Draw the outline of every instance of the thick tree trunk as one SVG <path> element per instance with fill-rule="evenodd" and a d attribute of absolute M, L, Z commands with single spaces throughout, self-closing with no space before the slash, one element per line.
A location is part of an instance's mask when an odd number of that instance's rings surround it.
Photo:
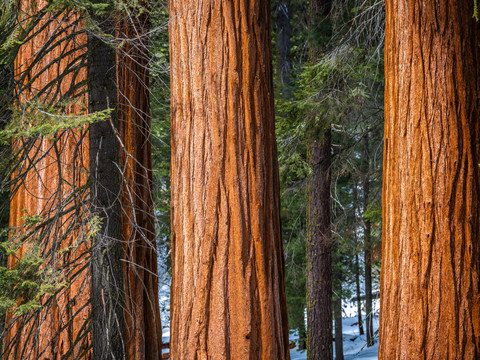
<path fill-rule="evenodd" d="M 385 70 L 386 76 L 383 205 L 383 245 L 381 283 L 381 311 L 379 359 L 480 359 L 480 293 L 479 288 L 480 266 L 480 215 L 479 211 L 480 111 L 478 97 L 480 93 L 480 70 L 479 25 L 472 17 L 474 1 L 466 0 L 438 2 L 433 0 L 400 2 L 388 0 L 386 4 L 386 31 Z"/>
<path fill-rule="evenodd" d="M 312 172 L 307 191 L 307 325 L 307 335 L 308 357 L 314 359 L 333 359 L 332 333 L 332 254 L 330 214 L 330 178 L 331 156 L 331 131 L 327 130 L 324 137 L 321 141 L 315 141 L 310 144 L 308 151 L 308 159 Z"/>
<path fill-rule="evenodd" d="M 364 218 L 364 260 L 365 282 L 365 299 L 366 321 L 367 347 L 374 346 L 373 320 L 373 310 L 372 287 L 372 272 L 371 265 L 372 261 L 371 252 L 371 223 L 369 219 Z M 363 184 L 363 212 L 366 213 L 369 204 L 370 186 L 370 172 L 369 149 L 369 136 L 367 132 L 364 138 L 364 151 L 363 155 L 364 167 L 364 174 L 365 176 Z"/>
<path fill-rule="evenodd" d="M 254 0 L 214 1 L 170 0 L 170 23 L 172 114 L 172 248 L 171 355 L 173 359 L 289 359 L 288 342 L 288 325 L 284 284 L 284 265 L 280 223 L 279 181 L 275 137 L 270 31 L 270 2 Z"/>
<path fill-rule="evenodd" d="M 155 360 L 161 358 L 162 332 L 158 298 L 157 257 L 154 218 L 151 141 L 149 82 L 149 66 L 148 37 L 149 23 L 147 14 L 133 16 L 134 21 L 125 17 L 118 25 L 118 33 L 123 44 L 117 51 L 118 68 L 117 73 L 119 107 L 119 130 L 122 141 L 122 148 L 120 152 L 120 164 L 123 174 L 122 215 L 122 236 L 125 243 L 124 248 L 125 310 L 126 326 L 125 339 L 127 360 Z"/>
<path fill-rule="evenodd" d="M 89 129 L 90 157 L 91 211 L 101 222 L 100 228 L 93 240 L 91 263 L 92 269 L 92 285 L 91 289 L 92 319 L 93 357 L 100 360 L 115 359 L 123 359 L 125 354 L 124 343 L 122 337 L 124 330 L 124 320 L 123 311 L 124 307 L 123 288 L 121 222 L 120 185 L 120 176 L 118 168 L 119 156 L 119 145 L 116 134 L 118 130 L 116 71 L 116 60 L 115 49 L 98 37 L 98 34 L 88 33 L 88 74 L 89 82 L 88 91 L 89 113 L 112 109 L 109 118 L 105 121 L 100 121 L 91 125 Z M 104 17 L 95 19 L 103 33 L 113 35 L 114 31 L 114 23 L 112 18 Z"/>
<path fill-rule="evenodd" d="M 278 61 L 279 65 L 280 77 L 282 83 L 288 86 L 291 82 L 290 78 L 292 66 L 290 57 L 291 43 L 291 26 L 290 22 L 291 16 L 291 11 L 290 0 L 279 0 L 276 11 L 277 33 L 277 45 L 279 53 Z"/>
<path fill-rule="evenodd" d="M 339 295 L 341 291 L 341 287 L 339 292 L 336 296 L 333 305 L 334 309 L 335 331 L 335 360 L 344 360 L 343 348 L 343 344 L 342 309 L 342 301 Z"/>
<path fill-rule="evenodd" d="M 76 216 L 83 216 L 81 209 L 85 193 L 81 188 L 86 186 L 89 162 L 88 143 L 85 132 L 80 130 L 65 130 L 55 134 L 56 142 L 40 137 L 35 141 L 25 138 L 16 138 L 11 147 L 24 159 L 22 165 L 14 175 L 10 208 L 10 227 L 18 230 L 18 235 L 25 232 L 24 217 L 38 215 L 51 224 L 42 230 L 38 230 L 36 240 L 44 260 L 43 265 L 69 277 L 65 287 L 53 296 L 43 296 L 41 309 L 18 317 L 9 312 L 6 321 L 7 332 L 3 338 L 2 357 L 9 359 L 54 359 L 68 353 L 73 359 L 80 356 L 84 359 L 91 359 L 91 335 L 83 325 L 90 315 L 90 274 L 85 265 L 88 260 L 88 243 L 82 240 Z M 51 22 L 52 14 L 46 14 L 30 33 L 39 32 L 21 46 L 15 61 L 15 77 L 19 82 L 16 90 L 20 107 L 31 109 L 35 101 L 44 104 L 70 99 L 82 89 L 81 83 L 86 80 L 86 68 L 76 68 L 85 51 L 86 35 L 72 35 L 79 30 L 78 17 L 70 12 L 59 15 Z M 26 238 L 15 256 L 11 255 L 8 260 L 8 268 L 14 268 L 18 260 L 32 251 L 33 241 Z M 26 0 L 21 2 L 22 9 L 27 14 L 38 14 L 47 5 L 46 1 L 31 2 Z M 86 103 L 84 97 L 79 97 L 75 103 L 69 103 L 67 113 L 78 114 Z M 63 41 L 52 48 L 51 38 L 62 37 Z M 25 116 L 24 125 L 28 127 L 34 113 Z M 42 51 L 45 45 L 47 52 Z"/>
<path fill-rule="evenodd" d="M 159 359 L 161 350 L 161 334 L 156 277 L 156 258 L 151 189 L 151 168 L 149 136 L 148 68 L 146 64 L 144 36 L 138 37 L 139 26 L 133 32 L 121 23 L 119 30 L 124 38 L 132 38 L 125 47 L 126 51 L 119 58 L 118 76 L 120 99 L 119 129 L 121 141 L 129 155 L 120 157 L 125 180 L 121 205 L 114 197 L 120 190 L 118 162 L 119 145 L 109 122 L 92 126 L 92 146 L 89 150 L 89 137 L 85 131 L 75 130 L 59 131 L 54 142 L 41 137 L 30 147 L 32 141 L 28 139 L 15 139 L 13 148 L 28 156 L 23 163 L 22 171 L 28 170 L 24 177 L 19 170 L 13 180 L 16 185 L 11 202 L 10 226 L 22 229 L 25 210 L 30 215 L 40 215 L 47 221 L 52 221 L 51 230 L 40 238 L 46 265 L 66 276 L 67 285 L 54 296 L 45 296 L 40 310 L 18 317 L 9 314 L 6 321 L 7 331 L 3 345 L 3 356 L 12 359 L 92 358 L 92 337 L 89 325 L 90 320 L 96 337 L 94 343 L 95 358 L 121 358 L 125 345 L 128 359 Z M 86 105 L 85 86 L 87 68 L 84 64 L 87 37 L 76 14 L 70 12 L 52 20 L 51 14 L 46 14 L 33 31 L 44 28 L 21 47 L 15 63 L 15 75 L 19 83 L 17 91 L 21 103 L 35 99 L 44 104 L 68 101 L 68 114 L 81 113 Z M 116 106 L 117 89 L 115 85 L 115 52 L 101 43 L 93 50 L 94 43 L 90 42 L 90 112 Z M 87 210 L 97 211 L 104 220 L 97 240 L 106 251 L 103 255 L 98 247 L 93 252 L 95 280 L 92 292 L 90 274 L 88 270 L 90 246 L 88 234 L 91 229 L 85 222 Z M 87 178 L 89 171 L 89 151 L 95 166 L 92 176 L 100 186 L 92 189 L 93 207 L 85 206 Z M 26 11 L 38 14 L 47 2 L 36 2 L 32 8 L 27 0 L 21 4 Z M 30 251 L 31 245 L 25 244 L 16 255 L 20 258 Z M 127 329 L 122 333 L 111 334 L 122 328 L 122 318 L 127 319 Z M 43 48 L 60 38 L 64 39 L 42 53 Z M 15 266 L 17 258 L 11 256 L 7 264 L 11 268 Z M 141 26 L 146 26 L 145 16 L 135 17 Z M 125 293 L 121 283 L 122 271 L 127 279 Z M 113 271 L 106 273 L 101 269 L 113 270 L 106 262 L 114 262 Z M 96 308 L 92 319 L 90 303 Z M 58 214 L 72 207 L 64 216 Z M 126 243 L 123 248 L 120 235 Z M 110 237 L 116 238 L 111 244 Z"/>

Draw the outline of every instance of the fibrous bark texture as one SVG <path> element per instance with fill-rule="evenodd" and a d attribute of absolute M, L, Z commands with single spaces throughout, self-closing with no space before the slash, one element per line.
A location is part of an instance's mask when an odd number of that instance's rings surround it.
<path fill-rule="evenodd" d="M 162 336 L 158 296 L 157 260 L 152 183 L 151 134 L 150 117 L 148 47 L 148 16 L 142 14 L 131 19 L 125 18 L 117 25 L 118 36 L 122 41 L 122 45 L 117 51 L 117 67 L 119 131 L 122 141 L 120 155 L 120 164 L 123 175 L 122 208 L 122 231 L 125 252 L 124 279 L 125 284 L 126 358 L 130 360 L 155 360 L 161 358 Z"/>
<path fill-rule="evenodd" d="M 88 244 L 82 240 L 82 229 L 77 225 L 77 217 L 81 212 L 77 206 L 83 202 L 85 194 L 81 189 L 87 183 L 88 155 L 88 139 L 82 130 L 66 130 L 55 134 L 57 141 L 52 141 L 42 137 L 36 139 L 18 138 L 13 141 L 13 150 L 22 160 L 14 175 L 10 208 L 10 226 L 18 232 L 12 235 L 12 239 L 33 230 L 24 224 L 25 216 L 40 216 L 46 225 L 39 229 L 28 239 L 23 240 L 23 245 L 16 254 L 9 257 L 8 268 L 14 268 L 18 261 L 33 250 L 33 243 L 40 247 L 40 255 L 44 260 L 43 266 L 54 270 L 59 274 L 58 281 L 68 278 L 67 285 L 53 296 L 43 296 L 41 309 L 19 317 L 11 313 L 7 314 L 6 329 L 2 352 L 4 359 L 58 359 L 69 352 L 70 358 L 80 357 L 90 359 L 91 337 L 84 326 L 90 312 L 89 301 L 90 286 L 88 269 L 85 264 L 88 256 Z M 36 123 L 34 106 L 38 103 L 49 104 L 79 95 L 80 87 L 75 87 L 86 79 L 86 69 L 81 67 L 79 61 L 85 50 L 86 36 L 75 34 L 79 27 L 79 18 L 71 13 L 57 14 L 56 21 L 51 21 L 53 14 L 44 12 L 47 1 L 26 1 L 21 2 L 23 19 L 34 14 L 44 14 L 30 34 L 37 33 L 21 46 L 15 61 L 15 77 L 18 83 L 17 87 L 18 109 L 28 109 L 25 115 L 25 128 Z M 74 103 L 70 102 L 66 111 L 70 114 L 78 114 L 87 102 L 82 95 Z"/>
<path fill-rule="evenodd" d="M 383 248 L 381 282 L 380 359 L 478 359 L 480 355 L 480 308 L 479 276 L 480 266 L 479 161 L 480 115 L 478 98 L 480 90 L 479 24 L 472 19 L 473 1 L 467 0 L 449 1 L 401 1 L 387 0 L 386 5 L 386 29 L 385 72 L 386 76 L 383 211 Z"/>
<path fill-rule="evenodd" d="M 170 23 L 172 114 L 172 242 L 171 353 L 173 359 L 288 359 L 288 325 L 284 287 L 284 265 L 279 212 L 279 181 L 275 137 L 270 32 L 270 1 L 251 0 L 216 1 L 170 0 Z"/>
<path fill-rule="evenodd" d="M 312 172 L 307 191 L 307 280 L 307 343 L 308 357 L 314 359 L 333 359 L 332 328 L 332 252 L 330 212 L 330 178 L 331 156 L 331 131 L 327 130 L 324 134 L 324 138 L 320 141 L 313 141 L 310 145 L 308 151 L 308 159 Z"/>
<path fill-rule="evenodd" d="M 125 298 L 115 303 L 105 303 L 106 288 L 101 288 L 102 282 L 93 283 L 101 296 L 98 302 L 108 307 L 125 305 L 124 317 L 126 324 L 119 353 L 125 351 L 127 359 L 161 359 L 161 334 L 156 273 L 156 257 L 153 214 L 148 80 L 147 39 L 148 22 L 145 15 L 119 24 L 117 29 L 123 45 L 117 55 L 119 142 L 112 139 L 115 130 L 108 121 L 92 136 L 97 143 L 90 150 L 88 132 L 79 130 L 61 131 L 55 135 L 56 140 L 20 138 L 15 140 L 13 148 L 23 160 L 15 175 L 9 226 L 18 228 L 20 236 L 29 229 L 24 223 L 25 215 L 40 215 L 49 225 L 40 229 L 36 238 L 40 238 L 45 266 L 58 272 L 60 281 L 65 280 L 67 285 L 54 296 L 45 296 L 40 310 L 16 317 L 10 312 L 6 324 L 7 328 L 2 355 L 8 359 L 92 359 L 91 320 L 101 331 L 103 325 L 98 318 L 91 319 L 91 304 L 90 244 L 88 211 L 106 207 L 107 216 L 101 226 L 108 225 L 112 231 L 106 231 L 106 237 L 114 237 L 117 244 L 124 244 L 120 253 L 106 255 L 116 262 L 122 257 L 125 292 Z M 86 92 L 87 66 L 85 66 L 87 35 L 79 17 L 70 11 L 55 16 L 42 10 L 47 5 L 46 1 L 22 1 L 22 7 L 27 15 L 38 14 L 44 16 L 31 32 L 33 36 L 21 47 L 15 63 L 15 75 L 19 84 L 17 88 L 20 108 L 29 108 L 37 103 L 52 105 L 66 100 L 68 114 L 86 113 Z M 95 78 L 90 84 L 90 110 L 95 111 L 115 107 L 116 89 L 114 83 L 115 54 L 108 45 L 103 54 L 90 53 L 90 75 Z M 89 170 L 89 152 L 95 154 L 95 179 L 100 180 L 99 192 L 89 193 L 87 185 Z M 9 257 L 9 268 L 13 267 L 32 247 L 31 242 L 22 247 L 16 256 Z M 114 204 L 120 185 L 111 180 L 122 172 L 121 208 Z M 113 273 L 118 271 L 118 267 L 102 280 L 117 281 Z M 95 341 L 101 348 L 104 337 L 98 335 Z M 94 196 L 92 207 L 87 202 L 87 196 Z M 118 356 L 111 353 L 98 358 L 112 358 Z M 122 283 L 116 283 L 117 289 L 123 294 Z M 121 317 L 113 322 L 122 322 Z"/>
<path fill-rule="evenodd" d="M 90 178 L 90 210 L 101 222 L 91 247 L 91 259 L 92 276 L 91 295 L 93 358 L 97 360 L 123 359 L 125 355 L 124 343 L 122 337 L 124 330 L 123 275 L 121 230 L 120 175 L 118 170 L 119 156 L 119 144 L 117 136 L 118 124 L 117 109 L 116 58 L 115 50 L 95 33 L 88 32 L 88 88 L 89 114 L 110 109 L 108 120 L 95 122 L 89 128 Z M 93 17 L 102 33 L 113 36 L 115 31 L 113 18 L 107 15 Z"/>

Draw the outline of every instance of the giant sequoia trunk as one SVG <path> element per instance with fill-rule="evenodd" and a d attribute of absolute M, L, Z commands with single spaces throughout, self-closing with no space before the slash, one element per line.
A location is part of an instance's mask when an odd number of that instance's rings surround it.
<path fill-rule="evenodd" d="M 119 145 L 109 122 L 95 124 L 90 135 L 93 144 L 90 149 L 88 133 L 82 129 L 58 131 L 55 141 L 40 136 L 35 140 L 24 138 L 14 139 L 13 148 L 23 160 L 14 177 L 13 197 L 11 201 L 10 226 L 18 228 L 21 236 L 30 228 L 24 224 L 25 215 L 41 215 L 45 223 L 32 238 L 41 240 L 41 255 L 45 260 L 43 266 L 61 274 L 66 285 L 53 296 L 44 295 L 41 309 L 19 317 L 8 314 L 2 355 L 9 359 L 23 359 L 92 358 L 92 342 L 95 348 L 95 358 L 120 358 L 125 350 L 127 359 L 157 359 L 161 357 L 161 332 L 158 302 L 152 196 L 147 54 L 145 41 L 148 23 L 145 16 L 138 16 L 134 32 L 131 25 L 119 24 L 118 31 L 125 44 L 117 58 L 119 136 L 123 146 L 119 157 Z M 15 62 L 15 72 L 19 102 L 25 108 L 34 103 L 51 104 L 67 101 L 67 114 L 85 113 L 87 68 L 84 63 L 87 37 L 80 18 L 73 11 L 55 14 L 41 12 L 47 1 L 25 2 L 21 5 L 25 12 L 44 16 L 34 28 L 35 35 L 21 47 Z M 95 41 L 90 43 L 90 112 L 115 107 L 115 54 L 108 45 Z M 86 222 L 89 210 L 94 210 L 103 220 L 96 242 L 103 241 L 102 248 L 91 256 L 104 262 L 94 264 L 95 277 L 92 290 L 89 268 L 90 239 L 89 232 L 93 228 Z M 94 204 L 87 204 L 87 178 L 89 171 L 89 151 L 95 167 L 92 178 L 98 182 L 90 194 Z M 9 258 L 8 266 L 12 268 L 33 248 L 31 242 L 26 242 L 16 255 Z M 114 195 L 119 193 L 119 167 L 123 172 L 121 207 Z M 122 334 L 111 334 L 121 328 L 123 318 L 126 323 Z M 121 284 L 122 271 L 125 279 L 125 293 Z M 92 341 L 90 321 L 96 338 Z M 37 110 L 32 110 L 34 122 Z M 96 309 L 91 313 L 91 301 Z"/>
<path fill-rule="evenodd" d="M 288 325 L 284 284 L 284 264 L 280 224 L 279 181 L 275 137 L 270 32 L 270 2 L 256 0 L 211 1 L 170 0 L 170 23 L 172 114 L 172 246 L 171 353 L 173 359 L 288 359 Z"/>
<path fill-rule="evenodd" d="M 126 356 L 127 360 L 155 360 L 161 358 L 162 336 L 158 296 L 157 259 L 154 217 L 152 170 L 149 83 L 149 64 L 148 40 L 149 20 L 147 14 L 133 16 L 133 21 L 126 17 L 118 23 L 117 31 L 120 38 L 130 40 L 122 41 L 122 45 L 117 51 L 117 67 L 119 131 L 122 141 L 120 153 L 120 164 L 123 176 L 122 215 L 122 235 L 124 242 L 125 260 L 124 269 L 126 330 L 125 334 Z"/>
<path fill-rule="evenodd" d="M 478 359 L 480 355 L 480 215 L 479 211 L 480 191 L 479 171 L 480 153 L 480 111 L 478 97 L 480 93 L 480 70 L 479 25 L 472 17 L 474 1 L 468 0 L 446 1 L 399 1 L 387 0 L 386 5 L 386 29 L 385 72 L 386 76 L 383 211 L 383 247 L 381 280 L 380 359 Z"/>
<path fill-rule="evenodd" d="M 68 286 L 61 289 L 53 296 L 42 296 L 42 308 L 19 317 L 9 312 L 6 321 L 6 330 L 1 355 L 8 359 L 55 359 L 68 352 L 72 358 L 82 355 L 85 360 L 90 358 L 91 337 L 84 325 L 90 314 L 89 299 L 90 289 L 89 274 L 85 265 L 88 257 L 88 243 L 79 239 L 82 230 L 76 225 L 76 215 L 83 213 L 77 205 L 83 203 L 85 194 L 81 189 L 87 184 L 88 154 L 88 140 L 84 131 L 67 130 L 56 133 L 56 142 L 40 136 L 36 139 L 18 138 L 13 141 L 12 148 L 22 162 L 14 174 L 10 207 L 10 227 L 18 231 L 11 235 L 12 242 L 29 232 L 35 231 L 30 237 L 22 239 L 22 246 L 15 255 L 9 256 L 8 267 L 13 269 L 21 258 L 32 253 L 35 243 L 40 249 L 39 255 L 44 259 L 43 267 L 55 269 L 58 273 L 68 276 Z M 79 18 L 72 13 L 59 15 L 54 23 L 46 19 L 53 15 L 42 12 L 48 2 L 42 1 L 32 2 L 25 0 L 20 5 L 25 14 L 43 14 L 43 18 L 36 24 L 33 30 L 36 34 L 21 46 L 15 61 L 15 77 L 18 82 L 16 89 L 19 108 L 25 110 L 24 126 L 28 128 L 37 120 L 34 108 L 72 98 L 81 90 L 76 86 L 86 79 L 86 69 L 78 66 L 79 58 L 85 53 L 86 35 L 73 34 L 79 30 Z M 79 97 L 75 103 L 69 102 L 66 112 L 70 114 L 78 114 L 86 103 L 84 97 Z M 44 225 L 36 230 L 24 222 L 25 216 L 40 216 Z M 62 41 L 53 42 L 55 38 Z"/>

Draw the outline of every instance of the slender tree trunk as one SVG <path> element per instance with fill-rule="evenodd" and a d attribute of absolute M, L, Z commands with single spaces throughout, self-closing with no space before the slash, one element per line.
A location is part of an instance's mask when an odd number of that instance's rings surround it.
<path fill-rule="evenodd" d="M 357 253 L 355 256 L 355 280 L 356 284 L 357 310 L 358 323 L 359 327 L 359 331 L 360 335 L 363 335 L 364 333 L 363 323 L 361 310 L 361 299 L 360 278 L 360 272 L 359 257 Z"/>
<path fill-rule="evenodd" d="M 371 249 L 371 223 L 369 219 L 364 219 L 364 260 L 365 282 L 365 298 L 366 320 L 367 347 L 374 346 L 373 320 L 373 307 L 372 292 Z M 364 154 L 363 152 L 364 168 L 363 197 L 363 209 L 364 215 L 367 210 L 369 204 L 370 182 L 370 177 L 369 170 L 370 172 L 369 149 L 369 136 L 367 133 L 364 138 Z"/>
<path fill-rule="evenodd" d="M 315 138 L 309 142 L 307 159 L 312 171 L 307 191 L 307 249 L 306 256 L 307 266 L 306 270 L 307 284 L 307 351 L 309 359 L 320 359 L 331 360 L 333 356 L 332 331 L 333 322 L 332 315 L 332 253 L 330 207 L 330 176 L 331 154 L 331 128 L 323 124 L 325 129 L 318 128 L 314 130 Z M 326 19 L 330 11 L 331 1 L 327 0 L 311 0 L 309 4 L 309 62 L 314 63 L 319 59 L 321 52 L 321 44 L 318 40 L 319 33 L 318 24 Z"/>
<path fill-rule="evenodd" d="M 359 334 L 362 335 L 364 334 L 364 330 L 362 316 L 361 300 L 360 277 L 360 269 L 359 256 L 357 252 L 355 255 L 355 276 L 357 304 L 357 313 L 359 329 Z M 357 220 L 358 198 L 357 185 L 355 181 L 353 188 L 354 217 L 355 238 L 355 242 L 358 243 L 357 226 Z"/>
<path fill-rule="evenodd" d="M 290 57 L 291 43 L 291 26 L 290 22 L 291 16 L 291 9 L 290 0 L 279 0 L 276 11 L 277 32 L 278 30 L 277 39 L 277 45 L 279 52 L 278 63 L 279 61 L 280 78 L 283 84 L 288 86 L 291 82 L 291 78 L 290 78 L 292 66 Z"/>
<path fill-rule="evenodd" d="M 366 321 L 367 347 L 374 346 L 373 318 L 373 311 L 372 288 L 372 283 L 371 260 L 371 254 L 369 249 L 365 247 L 364 258 L 365 280 L 365 299 Z M 365 229 L 366 233 L 370 231 L 370 224 L 368 224 Z"/>
<path fill-rule="evenodd" d="M 89 83 L 88 96 L 90 113 L 111 109 L 109 118 L 105 121 L 99 121 L 89 127 L 91 193 L 92 213 L 100 218 L 101 226 L 93 241 L 92 252 L 92 285 L 91 289 L 92 317 L 93 354 L 94 359 L 123 359 L 125 354 L 124 343 L 122 337 L 124 331 L 123 300 L 123 287 L 121 223 L 120 184 L 120 176 L 118 168 L 119 158 L 119 143 L 116 136 L 118 129 L 116 71 L 116 55 L 114 49 L 95 34 L 89 32 L 88 39 L 88 71 Z M 113 35 L 115 30 L 113 18 L 103 17 L 95 19 L 103 33 Z"/>
<path fill-rule="evenodd" d="M 299 350 L 303 350 L 307 349 L 307 334 L 306 330 L 305 323 L 306 322 L 302 321 L 299 328 L 299 347 L 298 345 Z"/>
<path fill-rule="evenodd" d="M 310 144 L 308 151 L 309 164 L 313 170 L 309 183 L 307 195 L 307 302 L 307 335 L 308 357 L 314 359 L 333 359 L 332 333 L 332 250 L 330 216 L 330 199 L 331 133 L 329 129 L 321 141 L 315 141 Z"/>
<path fill-rule="evenodd" d="M 439 2 L 431 0 L 398 2 L 386 0 L 386 33 L 385 66 L 386 80 L 383 203 L 383 245 L 381 282 L 380 359 L 480 359 L 480 294 L 479 287 L 480 267 L 480 214 L 479 210 L 480 112 L 478 97 L 480 93 L 480 25 L 472 17 L 474 2 L 469 0 Z"/>
<path fill-rule="evenodd" d="M 125 17 L 118 23 L 117 30 L 122 45 L 117 50 L 117 74 L 119 107 L 119 131 L 122 141 L 120 153 L 120 164 L 123 175 L 122 198 L 122 237 L 124 242 L 125 315 L 126 323 L 125 336 L 127 360 L 155 360 L 161 358 L 162 332 L 158 296 L 157 257 L 154 218 L 150 117 L 149 61 L 148 40 L 149 22 L 148 15 L 144 13 L 140 15 L 136 14 L 130 18 Z"/>
<path fill-rule="evenodd" d="M 343 347 L 343 339 L 342 316 L 342 301 L 340 296 L 335 295 L 335 299 L 333 303 L 334 310 L 335 330 L 335 360 L 344 360 Z M 338 295 L 341 291 L 341 286 L 339 290 Z"/>
<path fill-rule="evenodd" d="M 270 28 L 270 2 L 257 0 L 210 1 L 170 0 L 170 23 L 172 114 L 172 248 L 171 355 L 173 359 L 289 359 L 283 251 L 281 236 L 278 166 L 275 140 Z"/>

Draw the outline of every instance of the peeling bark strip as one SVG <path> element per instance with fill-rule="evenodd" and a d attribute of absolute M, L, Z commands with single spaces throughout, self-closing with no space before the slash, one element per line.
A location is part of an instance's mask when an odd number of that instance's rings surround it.
<path fill-rule="evenodd" d="M 468 0 L 446 1 L 423 0 L 401 1 L 387 0 L 386 5 L 386 30 L 385 71 L 386 77 L 383 212 L 383 253 L 381 283 L 380 359 L 480 359 L 480 295 L 479 286 L 480 264 L 480 215 L 479 211 L 480 191 L 479 171 L 480 153 L 480 110 L 479 105 L 480 83 L 479 24 L 472 19 L 474 1 Z"/>
<path fill-rule="evenodd" d="M 288 325 L 284 287 L 284 265 L 280 226 L 278 169 L 275 139 L 270 31 L 270 2 L 257 0 L 210 1 L 170 0 L 171 87 L 172 91 L 172 242 L 171 355 L 174 360 L 215 359 L 289 359 L 288 344 Z"/>
<path fill-rule="evenodd" d="M 125 244 L 124 248 L 126 261 L 124 265 L 126 331 L 125 335 L 126 351 L 126 360 L 156 360 L 161 358 L 162 333 L 158 297 L 157 259 L 154 219 L 151 146 L 150 106 L 149 89 L 148 40 L 149 20 L 147 14 L 132 16 L 133 21 L 125 17 L 118 23 L 117 32 L 123 44 L 117 51 L 117 69 L 119 130 L 123 147 L 120 151 L 120 165 L 123 173 L 122 218 L 122 233 Z"/>

